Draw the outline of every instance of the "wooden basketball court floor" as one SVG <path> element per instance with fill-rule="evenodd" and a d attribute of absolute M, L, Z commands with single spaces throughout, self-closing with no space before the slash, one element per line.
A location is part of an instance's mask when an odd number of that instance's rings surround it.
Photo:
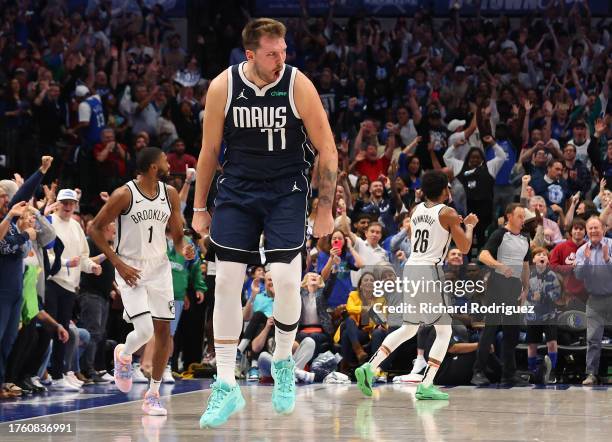
<path fill-rule="evenodd" d="M 355 385 L 328 385 L 316 384 L 299 387 L 295 412 L 289 416 L 277 416 L 271 406 L 271 386 L 246 384 L 241 387 L 248 406 L 241 412 L 234 416 L 222 428 L 202 430 L 198 428 L 198 421 L 209 393 L 209 381 L 193 380 L 162 387 L 161 394 L 169 413 L 167 417 L 143 416 L 139 398 L 144 392 L 146 385 L 136 385 L 129 396 L 118 392 L 114 386 L 95 386 L 81 393 L 36 396 L 0 403 L 0 442 L 24 441 L 135 442 L 184 441 L 287 441 L 314 442 L 331 440 L 418 441 L 472 440 L 483 441 L 563 441 L 612 441 L 612 396 L 607 387 L 586 387 L 561 385 L 552 387 L 498 388 L 452 387 L 445 389 L 450 395 L 450 401 L 415 401 L 415 386 L 388 384 L 377 386 L 373 399 L 363 397 Z M 58 430 L 63 425 L 64 433 Z"/>

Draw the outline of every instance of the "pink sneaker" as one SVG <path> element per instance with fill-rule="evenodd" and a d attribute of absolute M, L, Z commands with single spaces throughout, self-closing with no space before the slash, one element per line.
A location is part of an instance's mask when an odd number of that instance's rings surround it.
<path fill-rule="evenodd" d="M 132 374 L 133 370 L 131 362 L 131 357 L 127 360 L 121 358 L 120 354 L 125 344 L 120 344 L 115 347 L 114 354 L 114 375 L 115 383 L 118 389 L 123 392 L 126 393 L 130 391 L 132 386 Z"/>
<path fill-rule="evenodd" d="M 145 395 L 144 400 L 142 407 L 143 412 L 149 415 L 154 416 L 167 416 L 167 410 L 161 405 L 159 393 L 154 393 L 147 391 Z"/>

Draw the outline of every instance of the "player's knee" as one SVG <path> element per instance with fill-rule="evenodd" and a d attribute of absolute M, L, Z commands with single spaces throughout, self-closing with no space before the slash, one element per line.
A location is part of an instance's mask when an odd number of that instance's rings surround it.
<path fill-rule="evenodd" d="M 147 342 L 153 337 L 154 333 L 154 327 L 151 315 L 143 315 L 142 320 L 136 321 L 138 322 L 134 321 L 134 327 L 136 331 L 141 338 L 142 341 Z"/>
<path fill-rule="evenodd" d="M 235 294 L 239 299 L 239 295 L 243 282 L 242 278 L 237 278 L 236 275 L 242 275 L 246 270 L 246 265 L 238 263 L 223 261 L 218 261 L 216 268 L 215 287 L 222 290 L 225 294 Z M 222 295 L 217 301 L 223 302 Z"/>
<path fill-rule="evenodd" d="M 414 335 L 415 336 L 418 330 L 418 326 L 411 324 L 403 324 L 397 331 L 398 336 L 402 337 L 404 341 L 405 340 L 411 339 Z"/>
<path fill-rule="evenodd" d="M 452 329 L 450 326 L 446 325 L 435 325 L 436 335 L 438 337 L 443 340 L 450 340 L 450 339 L 452 335 Z"/>
<path fill-rule="evenodd" d="M 300 281 L 298 280 L 294 281 L 289 278 L 285 277 L 273 279 L 275 296 L 281 296 L 285 300 L 290 298 L 299 299 L 300 287 Z"/>

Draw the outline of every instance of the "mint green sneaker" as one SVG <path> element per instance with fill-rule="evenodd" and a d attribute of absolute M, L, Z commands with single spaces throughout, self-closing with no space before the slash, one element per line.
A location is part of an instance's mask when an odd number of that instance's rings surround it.
<path fill-rule="evenodd" d="M 448 400 L 449 396 L 447 393 L 442 392 L 433 384 L 426 388 L 422 383 L 418 385 L 415 397 L 419 400 Z"/>
<path fill-rule="evenodd" d="M 366 362 L 355 370 L 355 376 L 357 380 L 357 385 L 363 394 L 369 397 L 372 396 L 372 387 L 375 373 L 370 363 Z"/>
<path fill-rule="evenodd" d="M 215 382 L 211 384 L 212 390 L 211 394 L 208 399 L 207 407 L 200 419 L 200 428 L 204 429 L 208 427 L 213 428 L 217 427 L 225 423 L 231 415 L 243 409 L 245 405 L 245 401 L 237 384 L 232 387 L 225 382 L 215 378 Z"/>
<path fill-rule="evenodd" d="M 272 363 L 271 374 L 274 380 L 274 385 L 272 395 L 272 401 L 273 407 L 278 414 L 290 414 L 294 411 L 296 391 L 294 372 L 295 368 L 294 360 L 290 357 L 286 359 Z"/>

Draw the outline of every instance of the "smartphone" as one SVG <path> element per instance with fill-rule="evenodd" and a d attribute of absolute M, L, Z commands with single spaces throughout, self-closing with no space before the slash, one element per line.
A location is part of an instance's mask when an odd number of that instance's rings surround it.
<path fill-rule="evenodd" d="M 332 247 L 334 248 L 341 249 L 342 247 L 342 240 L 338 239 L 332 241 Z"/>
<path fill-rule="evenodd" d="M 374 310 L 374 308 L 370 308 L 369 312 L 368 313 L 369 318 L 377 325 L 379 326 L 383 326 L 385 323 L 385 322 Z"/>

